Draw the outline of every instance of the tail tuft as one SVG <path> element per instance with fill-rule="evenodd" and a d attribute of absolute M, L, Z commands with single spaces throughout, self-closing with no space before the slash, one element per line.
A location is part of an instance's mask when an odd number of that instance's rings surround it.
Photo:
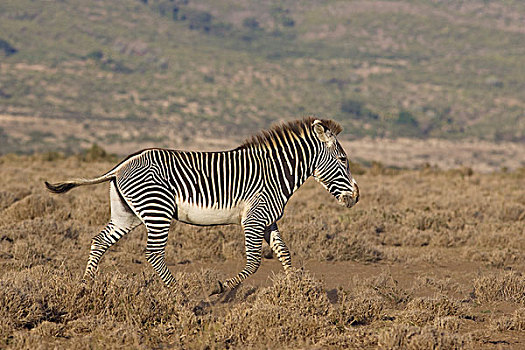
<path fill-rule="evenodd" d="M 46 181 L 45 180 L 45 184 L 48 190 L 53 193 L 64 193 L 77 186 L 78 186 L 78 184 L 70 182 L 66 182 L 51 184 Z"/>

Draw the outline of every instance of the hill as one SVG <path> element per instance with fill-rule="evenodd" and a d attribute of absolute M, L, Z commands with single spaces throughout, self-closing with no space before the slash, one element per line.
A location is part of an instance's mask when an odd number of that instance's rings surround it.
<path fill-rule="evenodd" d="M 464 0 L 459 3 L 426 0 L 374 1 L 273 1 L 269 2 L 190 0 L 138 0 L 85 2 L 78 0 L 43 2 L 6 0 L 0 4 L 0 153 L 52 150 L 75 151 L 96 142 L 126 151 L 149 145 L 179 147 L 197 142 L 218 142 L 222 139 L 235 140 L 279 120 L 296 118 L 312 113 L 337 119 L 346 127 L 348 137 L 412 137 L 524 142 L 525 138 L 525 73 L 523 62 L 525 55 L 525 4 L 519 1 Z"/>

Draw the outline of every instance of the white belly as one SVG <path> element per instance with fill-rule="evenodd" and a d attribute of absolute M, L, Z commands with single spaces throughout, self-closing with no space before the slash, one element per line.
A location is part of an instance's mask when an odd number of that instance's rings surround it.
<path fill-rule="evenodd" d="M 178 203 L 177 208 L 178 220 L 187 223 L 201 225 L 237 224 L 241 223 L 241 219 L 244 209 L 244 203 L 241 203 L 234 207 L 226 209 L 220 209 L 213 207 L 201 207 L 193 204 L 185 203 Z"/>

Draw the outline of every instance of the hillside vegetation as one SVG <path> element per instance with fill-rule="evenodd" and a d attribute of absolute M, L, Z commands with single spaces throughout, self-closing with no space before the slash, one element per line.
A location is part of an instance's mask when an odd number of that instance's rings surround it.
<path fill-rule="evenodd" d="M 461 2 L 424 0 L 376 1 L 284 1 L 136 0 L 87 2 L 78 0 L 49 1 L 8 0 L 0 2 L 0 153 L 55 149 L 72 151 L 99 141 L 107 147 L 120 144 L 127 151 L 150 144 L 175 147 L 195 141 L 240 137 L 278 120 L 296 118 L 310 112 L 340 120 L 351 136 L 473 138 L 490 140 L 523 141 L 525 137 L 525 72 L 523 62 L 525 55 L 525 3 L 518 1 L 466 0 Z"/>

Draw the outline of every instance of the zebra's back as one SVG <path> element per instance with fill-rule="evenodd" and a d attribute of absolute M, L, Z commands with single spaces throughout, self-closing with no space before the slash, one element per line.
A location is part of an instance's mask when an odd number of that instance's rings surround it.
<path fill-rule="evenodd" d="M 149 149 L 138 153 L 122 164 L 116 172 L 116 178 L 118 187 L 126 201 L 136 208 L 142 194 L 147 192 L 150 205 L 156 204 L 173 208 L 173 218 L 183 222 L 200 225 L 239 224 L 248 207 L 250 200 L 247 195 L 257 187 L 257 175 L 254 171 L 246 177 L 246 164 L 246 151 L 236 150 L 220 152 L 190 152 L 165 149 Z"/>

